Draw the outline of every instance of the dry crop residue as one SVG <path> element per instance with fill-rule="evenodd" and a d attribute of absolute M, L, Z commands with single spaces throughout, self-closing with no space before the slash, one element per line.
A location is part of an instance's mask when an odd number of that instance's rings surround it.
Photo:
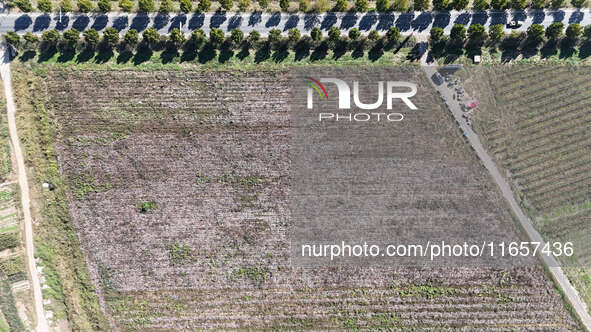
<path fill-rule="evenodd" d="M 290 268 L 287 230 L 290 224 L 287 205 L 289 166 L 289 76 L 286 72 L 182 71 L 79 71 L 57 70 L 48 75 L 49 102 L 59 131 L 57 146 L 61 171 L 69 181 L 70 212 L 88 261 L 92 280 L 99 286 L 109 314 L 121 329 L 141 330 L 215 328 L 234 329 L 287 328 L 291 329 L 366 328 L 370 327 L 471 328 L 578 330 L 551 284 L 540 267 L 500 271 L 491 269 L 345 268 L 307 270 Z M 408 152 L 409 163 L 432 163 L 437 172 L 430 175 L 433 183 L 449 182 L 450 172 L 462 168 L 469 174 L 457 184 L 448 184 L 450 204 L 418 203 L 412 207 L 425 216 L 446 214 L 450 220 L 471 220 L 486 230 L 490 223 L 514 226 L 487 176 L 467 147 L 433 94 L 425 92 L 418 101 L 431 111 L 420 117 L 422 128 L 430 128 L 430 135 L 407 135 L 429 141 L 416 143 L 431 150 Z M 440 188 L 417 182 L 417 198 L 435 199 Z M 425 90 L 429 86 L 418 68 L 414 78 Z"/>

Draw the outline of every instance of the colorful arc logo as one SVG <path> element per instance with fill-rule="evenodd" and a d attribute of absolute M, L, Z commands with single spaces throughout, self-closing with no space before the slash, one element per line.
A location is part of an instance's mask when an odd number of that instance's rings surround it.
<path fill-rule="evenodd" d="M 311 82 L 310 81 L 309 86 L 316 90 L 316 91 L 321 98 L 322 98 L 323 94 L 327 101 L 328 100 L 328 96 L 326 90 L 320 81 L 317 80 L 311 77 L 307 77 Z M 321 91 L 321 89 L 323 93 L 322 95 Z"/>

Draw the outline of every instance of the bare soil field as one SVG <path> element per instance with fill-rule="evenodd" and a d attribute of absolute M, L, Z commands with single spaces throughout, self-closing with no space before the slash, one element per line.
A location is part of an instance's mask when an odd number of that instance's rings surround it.
<path fill-rule="evenodd" d="M 562 261 L 568 266 L 569 277 L 587 303 L 591 306 L 591 245 L 591 152 L 591 91 L 590 87 L 591 67 L 521 65 L 517 66 L 471 67 L 465 74 L 464 87 L 482 103 L 475 112 L 475 128 L 500 166 L 505 170 L 522 205 L 528 212 L 543 235 L 549 240 L 573 241 L 576 258 Z"/>
<path fill-rule="evenodd" d="M 74 251 L 49 256 L 60 262 L 54 270 L 67 284 L 98 291 L 97 300 L 76 289 L 64 291 L 63 301 L 73 325 L 106 330 L 94 308 L 98 301 L 114 329 L 146 331 L 211 329 L 238 330 L 402 329 L 531 330 L 580 330 L 541 266 L 503 270 L 488 268 L 330 268 L 308 269 L 291 267 L 287 234 L 290 224 L 287 199 L 289 192 L 289 72 L 278 70 L 237 71 L 157 70 L 81 70 L 42 66 L 31 68 L 16 67 L 15 85 L 22 118 L 22 130 L 32 138 L 23 143 L 29 153 L 44 155 L 44 163 L 29 154 L 29 163 L 47 165 L 52 159 L 60 172 L 51 180 L 56 183 L 56 194 L 67 196 L 67 209 L 88 269 L 88 276 Z M 426 165 L 424 173 L 409 180 L 417 189 L 416 196 L 427 200 L 413 207 L 419 216 L 445 215 L 487 230 L 502 226 L 517 233 L 506 207 L 418 68 L 411 69 L 412 80 L 420 85 L 416 103 L 426 111 L 410 117 L 415 125 L 403 127 L 415 149 L 408 149 L 408 160 Z M 434 184 L 446 183 L 449 198 L 446 204 L 436 204 L 440 187 L 417 182 L 428 175 Z M 49 246 L 60 247 L 49 239 L 55 226 L 47 221 L 40 230 Z M 68 282 L 68 268 L 77 270 L 78 279 Z M 46 130 L 49 136 L 35 136 L 34 131 Z M 82 297 L 89 305 L 79 306 Z"/>

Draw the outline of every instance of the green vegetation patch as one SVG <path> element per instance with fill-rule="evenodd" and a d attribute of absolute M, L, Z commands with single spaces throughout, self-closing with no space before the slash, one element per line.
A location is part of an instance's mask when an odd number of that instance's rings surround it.
<path fill-rule="evenodd" d="M 172 265 L 183 265 L 193 260 L 193 249 L 189 246 L 176 243 L 169 247 L 169 257 Z"/>
<path fill-rule="evenodd" d="M 17 233 L 0 233 L 0 251 L 11 248 L 13 248 L 17 247 L 20 243 L 20 241 Z"/>
<path fill-rule="evenodd" d="M 0 190 L 0 202 L 5 203 L 3 202 L 8 202 L 12 200 L 14 196 L 14 194 L 12 191 L 8 190 Z"/>
<path fill-rule="evenodd" d="M 10 146 L 8 126 L 7 117 L 4 113 L 0 118 L 0 182 L 6 181 L 12 169 L 11 159 L 10 154 Z"/>
<path fill-rule="evenodd" d="M 7 276 L 15 275 L 16 274 L 25 271 L 25 266 L 23 258 L 20 256 L 17 257 L 4 259 L 0 260 L 0 272 Z"/>
<path fill-rule="evenodd" d="M 239 176 L 228 174 L 224 174 L 217 176 L 209 176 L 205 175 L 201 172 L 198 172 L 196 176 L 196 184 L 207 183 L 227 183 L 232 185 L 241 187 L 246 188 L 250 188 L 262 185 L 271 183 L 277 180 L 277 178 L 259 176 L 257 175 Z"/>
<path fill-rule="evenodd" d="M 457 294 L 459 290 L 453 287 L 438 286 L 426 285 L 410 285 L 406 287 L 393 288 L 398 291 L 401 297 L 420 297 L 430 299 L 445 297 L 451 296 Z"/>
<path fill-rule="evenodd" d="M 9 331 L 24 331 L 26 330 L 23 323 L 20 318 L 15 304 L 14 296 L 13 296 L 9 282 L 0 273 L 0 309 L 9 326 Z"/>
<path fill-rule="evenodd" d="M 71 188 L 72 192 L 76 198 L 81 199 L 88 196 L 90 194 L 108 190 L 114 188 L 114 185 L 109 182 L 99 183 L 95 180 L 95 177 L 86 173 L 80 173 L 72 176 L 71 184 Z"/>
<path fill-rule="evenodd" d="M 231 273 L 232 278 L 238 279 L 243 278 L 250 280 L 254 285 L 259 286 L 267 280 L 271 275 L 271 271 L 266 267 L 260 267 L 253 266 L 249 267 L 245 267 L 237 269 L 234 269 Z"/>
<path fill-rule="evenodd" d="M 147 213 L 156 209 L 157 209 L 158 206 L 156 201 L 152 199 L 149 200 L 141 203 L 137 205 L 137 207 L 140 212 L 143 213 Z"/>
<path fill-rule="evenodd" d="M 69 206 L 67 198 L 67 186 L 60 173 L 57 160 L 57 153 L 54 146 L 56 139 L 56 129 L 61 126 L 53 120 L 53 115 L 46 105 L 48 97 L 43 78 L 46 74 L 42 69 L 36 71 L 37 75 L 15 63 L 11 66 L 13 73 L 13 84 L 20 115 L 17 119 L 17 126 L 21 136 L 26 162 L 34 171 L 30 180 L 40 185 L 45 182 L 53 184 L 55 189 L 39 191 L 41 205 L 34 213 L 40 214 L 40 224 L 35 230 L 38 240 L 36 244 L 36 254 L 41 260 L 50 289 L 44 290 L 44 294 L 56 302 L 52 309 L 56 318 L 65 317 L 72 330 L 91 331 L 107 330 L 108 324 L 100 308 L 96 291 L 89 277 L 69 212 Z M 81 184 L 81 193 L 87 193 L 87 187 Z M 79 183 L 83 184 L 87 178 L 82 177 Z"/>

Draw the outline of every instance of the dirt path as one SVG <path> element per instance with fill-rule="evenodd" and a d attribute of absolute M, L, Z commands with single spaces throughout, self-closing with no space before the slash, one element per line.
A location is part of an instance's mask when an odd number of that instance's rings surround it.
<path fill-rule="evenodd" d="M 0 73 L 4 85 L 9 129 L 12 151 L 14 153 L 17 164 L 18 183 L 20 188 L 21 201 L 24 218 L 24 224 L 26 259 L 32 285 L 35 307 L 37 325 L 34 331 L 41 332 L 49 331 L 49 326 L 45 316 L 43 301 L 39 277 L 34 258 L 34 243 L 32 223 L 30 208 L 29 188 L 24 160 L 16 127 L 15 116 L 16 111 L 13 96 L 11 82 L 10 67 L 8 57 L 8 49 L 3 42 L 0 46 L 0 51 L 2 54 L 2 62 L 0 65 Z"/>
<path fill-rule="evenodd" d="M 544 241 L 542 237 L 534 227 L 532 222 L 526 214 L 525 214 L 516 200 L 509 184 L 499 171 L 495 163 L 481 143 L 478 136 L 467 123 L 462 116 L 462 111 L 459 102 L 453 98 L 453 90 L 448 88 L 446 84 L 436 85 L 431 78 L 437 70 L 437 66 L 421 66 L 434 88 L 444 96 L 448 107 L 465 136 L 473 148 L 485 167 L 489 172 L 501 191 L 503 196 L 518 219 L 530 241 L 543 243 Z M 581 299 L 577 291 L 570 283 L 557 261 L 553 256 L 545 255 L 540 255 L 541 259 L 543 263 L 549 270 L 556 284 L 563 292 L 567 300 L 571 305 L 587 331 L 591 331 L 591 318 L 587 310 L 587 306 Z"/>

